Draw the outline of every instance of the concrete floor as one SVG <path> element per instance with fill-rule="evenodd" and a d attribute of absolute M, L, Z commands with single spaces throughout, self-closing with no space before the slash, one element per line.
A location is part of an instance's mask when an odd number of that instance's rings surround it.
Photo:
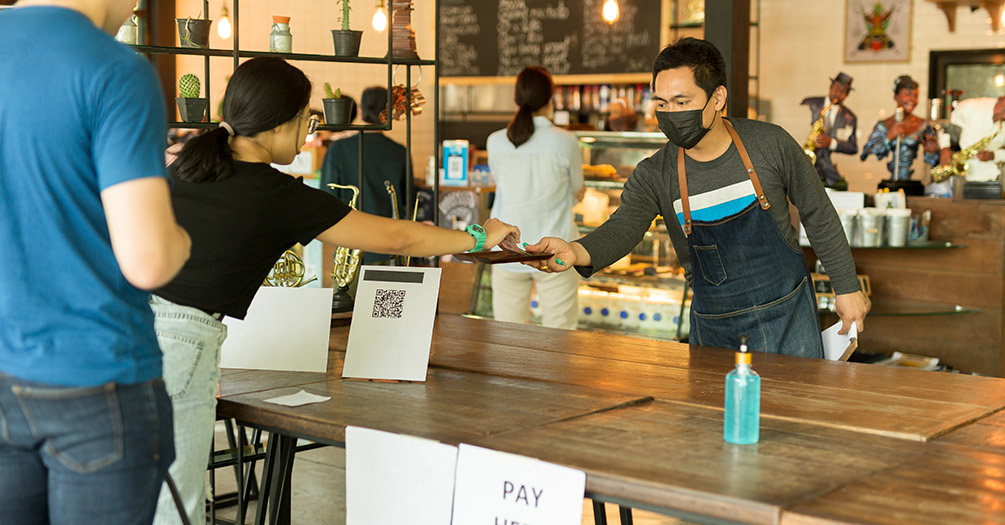
<path fill-rule="evenodd" d="M 325 447 L 297 453 L 294 465 L 292 485 L 292 523 L 296 525 L 344 525 L 346 520 L 345 497 L 345 450 L 338 447 Z M 634 509 L 633 516 L 635 525 L 678 525 L 686 522 L 669 517 Z M 216 474 L 216 490 L 219 495 L 237 490 L 232 467 L 218 470 Z M 582 525 L 594 525 L 594 520 L 591 500 L 584 500 Z M 620 523 L 617 506 L 609 503 L 606 507 L 609 525 L 616 525 Z M 228 448 L 222 422 L 217 424 L 216 447 L 220 449 Z M 236 512 L 235 506 L 218 510 L 218 517 L 234 520 Z M 246 523 L 254 523 L 255 502 L 251 502 Z M 260 461 L 257 466 L 260 480 L 261 465 Z"/>

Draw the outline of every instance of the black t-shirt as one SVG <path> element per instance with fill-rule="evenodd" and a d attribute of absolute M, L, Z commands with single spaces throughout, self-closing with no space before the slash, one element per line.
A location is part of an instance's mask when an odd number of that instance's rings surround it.
<path fill-rule="evenodd" d="M 178 223 L 187 230 L 192 239 L 191 256 L 177 277 L 171 283 L 153 293 L 172 302 L 213 313 L 218 312 L 240 319 L 244 318 L 255 294 L 279 257 L 296 243 L 306 244 L 346 216 L 352 210 L 336 197 L 305 185 L 302 180 L 282 173 L 263 163 L 250 163 L 234 160 L 232 176 L 220 181 L 192 183 L 175 180 L 171 192 L 174 210 Z"/>

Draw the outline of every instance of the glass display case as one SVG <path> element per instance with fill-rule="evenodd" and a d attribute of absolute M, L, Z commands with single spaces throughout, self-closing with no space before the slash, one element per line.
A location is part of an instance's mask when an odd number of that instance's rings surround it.
<path fill-rule="evenodd" d="M 677 340 L 688 337 L 690 292 L 684 278 L 684 271 L 677 259 L 662 217 L 657 217 L 640 243 L 627 256 L 582 282 L 579 290 L 580 328 L 640 334 L 660 339 Z M 605 221 L 619 205 L 623 185 L 638 162 L 651 155 L 667 142 L 662 133 L 576 131 L 583 155 L 584 177 L 587 191 L 582 202 L 573 207 L 577 224 L 584 235 Z"/>

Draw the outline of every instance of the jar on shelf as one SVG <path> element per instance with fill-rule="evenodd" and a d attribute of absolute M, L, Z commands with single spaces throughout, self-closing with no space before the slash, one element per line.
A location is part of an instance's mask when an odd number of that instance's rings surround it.
<path fill-rule="evenodd" d="M 289 27 L 290 17 L 284 16 L 272 16 L 273 20 L 272 31 L 270 35 L 270 52 L 285 53 L 292 53 L 292 35 Z"/>

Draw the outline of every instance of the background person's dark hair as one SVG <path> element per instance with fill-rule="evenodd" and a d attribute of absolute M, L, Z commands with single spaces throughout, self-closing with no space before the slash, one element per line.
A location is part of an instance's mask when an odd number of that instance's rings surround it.
<path fill-rule="evenodd" d="M 711 97 L 716 88 L 721 85 L 725 86 L 727 80 L 725 62 L 719 50 L 710 42 L 690 37 L 684 37 L 665 47 L 655 59 L 653 67 L 652 87 L 655 88 L 656 77 L 660 72 L 685 66 L 691 69 L 694 75 L 696 84 L 704 90 L 707 96 Z"/>
<path fill-rule="evenodd" d="M 387 108 L 387 100 L 388 92 L 386 88 L 381 86 L 373 86 L 365 89 L 361 96 L 361 117 L 364 122 L 371 124 L 380 124 L 379 113 Z"/>
<path fill-rule="evenodd" d="M 301 70 L 278 58 L 261 57 L 249 60 L 238 67 L 229 82 L 224 95 L 222 117 L 233 129 L 236 135 L 249 136 L 272 129 L 293 119 L 309 102 L 312 89 L 311 83 Z M 176 179 L 189 182 L 205 182 L 225 179 L 230 176 L 232 155 L 228 142 L 228 130 L 221 128 L 216 128 L 187 142 L 173 165 Z"/>
<path fill-rule="evenodd" d="M 917 89 L 919 85 L 911 76 L 907 75 L 901 75 L 895 80 L 894 85 L 894 95 L 898 94 L 902 90 L 906 89 L 910 90 Z"/>
<path fill-rule="evenodd" d="M 515 102 L 519 107 L 518 111 L 507 127 L 507 137 L 517 148 L 531 138 L 534 132 L 533 113 L 548 104 L 551 100 L 554 89 L 554 85 L 550 74 L 545 68 L 537 66 L 528 66 L 521 71 L 517 78 L 514 97 Z"/>

